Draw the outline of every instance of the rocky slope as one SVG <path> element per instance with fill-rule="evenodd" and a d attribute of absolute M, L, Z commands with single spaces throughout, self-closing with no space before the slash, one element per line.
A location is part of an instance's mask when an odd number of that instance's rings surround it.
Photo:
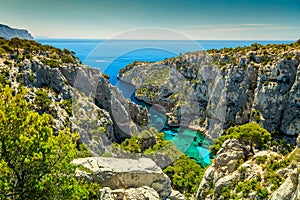
<path fill-rule="evenodd" d="M 34 39 L 30 33 L 27 30 L 19 29 L 12 28 L 6 25 L 0 24 L 0 37 L 2 37 L 6 39 L 17 38 L 23 39 L 34 40 Z"/>
<path fill-rule="evenodd" d="M 210 199 L 251 199 L 292 200 L 299 199 L 300 195 L 300 149 L 296 148 L 290 154 L 283 156 L 282 154 L 267 150 L 250 153 L 250 146 L 243 146 L 238 140 L 232 139 L 225 142 L 220 150 L 217 154 L 212 166 L 208 167 L 200 184 L 197 195 L 197 199 L 201 200 Z"/>
<path fill-rule="evenodd" d="M 0 84 L 7 84 L 16 89 L 22 85 L 28 89 L 27 99 L 33 109 L 41 113 L 50 113 L 53 117 L 53 128 L 56 132 L 67 126 L 74 132 L 79 132 L 81 139 L 93 152 L 95 157 L 83 158 L 72 161 L 78 165 L 77 175 L 88 180 L 97 182 L 104 186 L 98 193 L 99 199 L 161 199 L 180 200 L 186 197 L 172 189 L 170 179 L 164 174 L 159 166 L 163 163 L 170 163 L 175 160 L 164 156 L 165 151 L 151 156 L 157 163 L 148 158 L 135 159 L 135 153 L 129 160 L 125 152 L 116 152 L 116 143 L 138 134 L 142 137 L 143 145 L 153 143 L 147 110 L 140 107 L 124 98 L 118 89 L 110 85 L 108 80 L 97 70 L 81 64 L 72 52 L 42 45 L 33 41 L 13 39 L 9 41 L 0 39 Z M 234 121 L 241 124 L 250 121 L 257 121 L 268 130 L 279 130 L 286 134 L 297 135 L 299 131 L 299 43 L 293 45 L 265 47 L 270 63 L 265 64 L 267 58 L 259 58 L 262 46 L 252 51 L 243 49 L 235 52 L 236 59 L 234 63 L 228 55 L 232 54 L 231 50 L 226 53 L 213 51 L 206 53 L 200 52 L 187 54 L 176 58 L 152 64 L 146 63 L 136 63 L 121 72 L 119 77 L 138 86 L 137 97 L 149 103 L 156 103 L 164 106 L 168 113 L 170 125 L 176 126 L 180 123 L 186 126 L 191 124 L 197 127 L 203 126 L 213 136 L 217 136 Z M 249 199 L 299 199 L 299 161 L 300 135 L 297 148 L 291 153 L 284 155 L 275 147 L 258 151 L 233 139 L 226 141 L 218 153 L 212 165 L 208 167 L 201 182 L 196 199 L 224 199 L 228 198 Z M 146 139 L 141 133 L 147 129 Z M 168 153 L 175 152 L 172 145 Z M 279 55 L 277 51 L 282 51 Z M 103 158 L 108 156 L 113 158 Z"/>
<path fill-rule="evenodd" d="M 263 46 L 255 44 L 250 47 L 232 49 L 212 50 L 205 52 L 188 53 L 174 58 L 155 63 L 134 63 L 121 70 L 118 76 L 120 80 L 134 84 L 137 89 L 135 94 L 137 98 L 151 104 L 158 104 L 163 106 L 167 113 L 169 126 L 183 126 L 204 127 L 210 136 L 217 138 L 222 131 L 233 124 L 243 124 L 254 120 L 271 132 L 281 133 L 292 136 L 298 135 L 300 131 L 300 106 L 299 102 L 300 94 L 299 84 L 300 76 L 299 66 L 300 54 L 300 41 L 289 45 L 271 45 Z"/>
<path fill-rule="evenodd" d="M 134 136 L 140 135 L 143 130 L 149 130 L 149 122 L 147 110 L 124 98 L 119 90 L 111 85 L 98 69 L 94 69 L 80 63 L 73 52 L 39 44 L 33 41 L 16 39 L 10 40 L 0 39 L 0 84 L 9 85 L 16 90 L 22 86 L 28 89 L 26 97 L 32 108 L 41 114 L 47 113 L 53 116 L 52 126 L 55 134 L 66 126 L 70 128 L 72 132 L 80 132 L 80 143 L 84 143 L 92 152 L 94 156 L 108 156 L 112 158 L 96 157 L 79 159 L 74 161 L 83 171 L 78 170 L 78 177 L 87 178 L 93 182 L 98 182 L 105 187 L 100 190 L 99 199 L 154 199 L 168 198 L 176 200 L 185 199 L 179 192 L 172 190 L 170 180 L 150 158 L 142 158 L 138 160 L 123 159 L 127 157 L 135 157 L 135 155 L 119 150 L 116 144 Z M 158 160 L 162 160 L 164 156 L 157 154 Z M 122 195 L 117 198 L 115 194 Z M 144 143 L 146 149 L 148 143 Z M 149 135 L 150 139 L 155 136 Z M 82 148 L 79 144 L 77 148 Z"/>
<path fill-rule="evenodd" d="M 121 94 L 118 89 L 110 85 L 109 81 L 103 77 L 98 69 L 93 69 L 78 62 L 71 52 L 50 47 L 47 49 L 30 51 L 26 49 L 20 49 L 14 54 L 3 54 L 0 60 L 0 70 L 2 82 L 9 83 L 14 89 L 22 85 L 28 88 L 28 100 L 34 104 L 34 108 L 41 113 L 46 112 L 50 114 L 54 117 L 53 129 L 58 130 L 67 125 L 74 131 L 80 132 L 82 141 L 88 145 L 96 154 L 100 155 L 105 152 L 105 148 L 113 142 L 118 142 L 137 134 L 148 127 L 148 121 L 147 110 L 139 107 L 135 104 L 126 100 Z M 20 40 L 19 46 L 25 46 L 31 48 L 39 43 Z M 40 94 L 41 98 L 37 98 Z"/>

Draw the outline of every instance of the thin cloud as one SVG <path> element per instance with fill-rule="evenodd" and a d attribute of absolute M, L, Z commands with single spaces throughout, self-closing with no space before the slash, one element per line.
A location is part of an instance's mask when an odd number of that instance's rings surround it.
<path fill-rule="evenodd" d="M 191 28 L 189 29 L 198 28 L 211 28 L 216 27 L 214 28 L 221 27 L 245 27 L 243 26 L 248 27 L 264 27 L 269 26 L 267 27 L 273 26 L 277 26 L 273 24 L 253 23 L 245 23 L 243 24 L 214 24 L 202 25 L 186 26 L 181 26 L 181 28 Z"/>
<path fill-rule="evenodd" d="M 255 27 L 260 26 L 275 26 L 272 24 L 263 24 L 255 23 L 257 24 L 253 23 L 255 24 L 239 24 L 242 26 L 257 26 Z"/>
<path fill-rule="evenodd" d="M 232 32 L 249 31 L 255 31 L 272 30 L 285 30 L 298 28 L 300 27 L 290 26 L 255 26 L 253 25 L 248 27 L 242 26 L 236 27 L 224 28 L 206 29 L 191 30 L 188 32 Z"/>

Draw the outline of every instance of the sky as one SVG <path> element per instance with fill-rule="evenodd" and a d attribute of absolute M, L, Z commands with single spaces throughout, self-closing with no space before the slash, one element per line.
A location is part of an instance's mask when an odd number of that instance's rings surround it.
<path fill-rule="evenodd" d="M 126 36 L 124 32 L 145 27 L 156 27 L 171 30 L 184 35 L 191 39 L 206 40 L 296 40 L 300 38 L 300 0 L 146 0 L 73 0 L 1 0 L 0 15 L 0 24 L 5 24 L 17 28 L 21 28 L 29 30 L 34 37 L 39 37 L 44 36 L 56 38 L 92 38 L 107 39 L 119 36 L 121 38 Z M 136 31 L 136 38 L 143 39 L 160 39 L 158 38 L 152 38 L 151 34 L 140 34 Z"/>

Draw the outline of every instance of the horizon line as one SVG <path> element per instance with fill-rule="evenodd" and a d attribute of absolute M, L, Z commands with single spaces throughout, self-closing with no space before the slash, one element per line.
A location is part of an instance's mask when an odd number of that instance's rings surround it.
<path fill-rule="evenodd" d="M 288 42 L 292 41 L 296 41 L 299 39 L 194 39 L 190 40 L 186 39 L 148 39 L 147 38 L 143 39 L 130 39 L 126 38 L 122 39 L 123 38 L 118 39 L 102 38 L 87 38 L 73 37 L 75 38 L 67 37 L 33 37 L 35 40 L 48 39 L 73 40 L 113 40 L 118 41 L 122 40 L 126 41 L 288 41 Z"/>

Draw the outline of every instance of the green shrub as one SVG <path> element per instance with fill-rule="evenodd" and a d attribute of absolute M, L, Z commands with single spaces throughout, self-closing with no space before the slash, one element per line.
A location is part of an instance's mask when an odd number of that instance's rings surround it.
<path fill-rule="evenodd" d="M 188 197 L 196 193 L 202 178 L 205 171 L 206 170 L 199 165 L 198 165 L 195 161 L 184 155 L 183 155 L 171 165 L 167 167 L 167 168 L 163 170 L 168 176 L 171 180 L 173 188 L 181 192 L 186 196 Z"/>
<path fill-rule="evenodd" d="M 223 135 L 216 140 L 215 143 L 210 149 L 213 154 L 216 154 L 219 149 L 220 149 L 222 144 L 228 139 L 235 139 L 239 140 L 239 142 L 245 145 L 256 146 L 254 147 L 260 148 L 264 148 L 268 146 L 268 143 L 271 139 L 271 134 L 266 130 L 260 127 L 258 123 L 254 122 L 238 126 L 232 127 L 231 127 L 225 131 Z"/>
<path fill-rule="evenodd" d="M 102 73 L 102 76 L 107 79 L 108 79 L 109 81 L 110 77 L 108 74 Z"/>
<path fill-rule="evenodd" d="M 46 61 L 45 59 L 43 63 L 49 66 L 49 67 L 56 68 L 60 66 L 60 62 L 54 59 L 46 59 Z"/>
<path fill-rule="evenodd" d="M 26 89 L 20 87 L 17 92 L 12 90 L 9 86 L 4 87 L 0 84 L 0 136 L 1 140 L 0 147 L 0 199 L 90 199 L 95 196 L 100 187 L 98 184 L 87 183 L 85 180 L 78 181 L 76 178 L 76 166 L 71 163 L 77 153 L 76 145 L 79 135 L 72 133 L 67 128 L 54 135 L 51 127 L 52 117 L 47 114 L 39 115 L 36 111 L 31 111 L 28 104 L 25 99 Z"/>
<path fill-rule="evenodd" d="M 120 144 L 120 148 L 129 152 L 134 153 L 139 153 L 152 154 L 162 149 L 170 144 L 170 141 L 168 141 L 164 140 L 164 133 L 160 133 L 153 127 L 149 129 L 151 130 L 146 130 L 142 131 L 139 135 L 132 136 L 131 138 L 126 139 Z"/>
<path fill-rule="evenodd" d="M 6 85 L 10 85 L 10 81 L 2 74 L 0 72 L 0 84 L 1 84 L 5 86 Z"/>
<path fill-rule="evenodd" d="M 61 61 L 64 63 L 74 63 L 75 61 L 75 59 L 70 55 L 62 55 L 61 57 Z"/>
<path fill-rule="evenodd" d="M 134 153 L 140 153 L 142 152 L 140 147 L 138 143 L 141 138 L 139 138 L 136 136 L 132 136 L 131 138 L 127 139 L 120 144 L 121 149 L 122 149 L 129 152 Z"/>
<path fill-rule="evenodd" d="M 72 98 L 65 100 L 64 100 L 59 104 L 63 107 L 61 108 L 64 108 L 66 112 L 67 112 L 69 116 L 72 116 Z"/>
<path fill-rule="evenodd" d="M 48 111 L 49 109 L 49 105 L 50 107 L 51 102 L 50 98 L 49 98 L 47 93 L 41 90 L 39 90 L 35 92 L 35 98 L 34 103 L 40 107 L 43 111 Z"/>
<path fill-rule="evenodd" d="M 256 158 L 256 162 L 259 164 L 264 164 L 266 162 L 267 158 L 267 156 L 265 155 L 263 156 L 257 156 Z"/>
<path fill-rule="evenodd" d="M 265 188 L 260 188 L 259 190 L 258 188 L 257 194 L 260 200 L 264 200 L 268 199 L 268 190 Z"/>

